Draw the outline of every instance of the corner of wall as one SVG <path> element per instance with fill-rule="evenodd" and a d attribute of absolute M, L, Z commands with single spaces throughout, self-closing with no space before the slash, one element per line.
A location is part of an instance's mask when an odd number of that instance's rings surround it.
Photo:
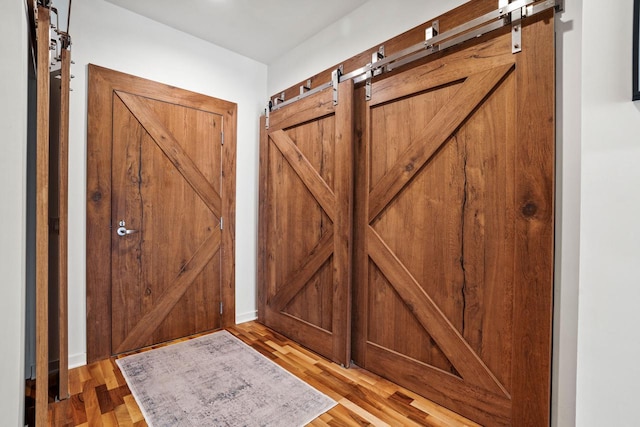
<path fill-rule="evenodd" d="M 579 278 L 581 182 L 580 178 L 581 162 L 581 81 L 582 17 L 581 0 L 566 0 L 564 12 L 556 16 L 556 196 L 555 267 L 554 290 L 554 317 L 552 371 L 552 427 L 574 426 L 576 422 L 576 383 L 577 361 L 578 299 Z"/>

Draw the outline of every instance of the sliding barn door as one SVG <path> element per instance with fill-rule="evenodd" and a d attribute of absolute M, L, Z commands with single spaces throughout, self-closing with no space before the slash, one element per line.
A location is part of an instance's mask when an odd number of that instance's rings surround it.
<path fill-rule="evenodd" d="M 261 177 L 261 249 L 260 318 L 266 325 L 332 360 L 346 365 L 349 361 L 350 315 L 351 246 L 353 174 L 352 143 L 353 119 L 352 101 L 353 83 L 349 81 L 338 86 L 338 103 L 334 106 L 332 88 L 327 89 L 272 113 L 268 130 L 263 130 L 261 153 L 262 168 Z"/>
<path fill-rule="evenodd" d="M 554 151 L 554 62 L 552 14 L 547 15 L 522 28 L 523 52 L 512 54 L 512 33 L 484 38 L 429 63 L 372 83 L 370 101 L 361 103 L 364 118 L 360 125 L 364 137 L 358 153 L 358 264 L 355 285 L 355 362 L 484 425 L 544 426 L 549 424 L 553 249 Z"/>

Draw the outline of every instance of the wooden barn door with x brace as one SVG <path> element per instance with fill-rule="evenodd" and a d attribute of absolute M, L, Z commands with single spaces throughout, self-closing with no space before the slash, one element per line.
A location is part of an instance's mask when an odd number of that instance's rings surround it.
<path fill-rule="evenodd" d="M 347 81 L 337 87 L 338 101 L 334 106 L 334 89 L 328 88 L 301 101 L 293 108 L 286 108 L 271 114 L 269 130 L 262 126 L 261 160 L 263 173 L 261 182 L 262 196 L 261 213 L 267 218 L 266 229 L 262 230 L 263 251 L 261 255 L 266 281 L 260 289 L 260 317 L 265 324 L 338 363 L 348 364 L 350 359 L 350 303 L 353 178 L 352 136 L 353 122 L 353 82 Z"/>
<path fill-rule="evenodd" d="M 261 229 L 264 266 L 261 317 L 267 325 L 330 358 L 344 363 L 348 347 L 335 354 L 336 327 L 345 328 L 349 301 L 353 301 L 351 330 L 341 329 L 340 346 L 351 333 L 353 363 L 381 375 L 479 423 L 488 426 L 541 426 L 549 424 L 553 273 L 555 124 L 554 119 L 554 22 L 552 9 L 528 17 L 519 28 L 523 43 L 515 48 L 511 24 L 405 68 L 387 72 L 354 89 L 354 128 L 348 128 L 348 90 L 342 90 L 337 108 L 331 108 L 330 98 L 306 98 L 276 110 L 262 144 L 263 197 Z M 348 243 L 347 190 L 354 175 L 353 243 Z M 354 159 L 345 143 L 352 131 L 354 136 Z M 349 268 L 353 268 L 353 286 L 350 296 L 347 288 Z M 353 248 L 353 264 L 349 260 L 345 247 Z"/>
<path fill-rule="evenodd" d="M 357 224 L 354 353 L 355 363 L 384 376 L 484 425 L 548 426 L 550 394 L 550 362 L 553 267 L 554 158 L 554 80 L 553 13 L 549 13 L 522 28 L 525 45 L 520 53 L 512 54 L 512 36 L 508 28 L 426 64 L 371 84 L 371 98 L 357 107 L 363 139 L 358 151 Z"/>

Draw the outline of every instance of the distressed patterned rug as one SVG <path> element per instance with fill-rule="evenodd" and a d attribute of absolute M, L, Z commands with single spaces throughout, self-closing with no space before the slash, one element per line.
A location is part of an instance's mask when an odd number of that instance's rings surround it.
<path fill-rule="evenodd" d="M 212 334 L 145 352 L 127 356 L 116 361 L 145 417 L 148 425 L 153 427 L 168 426 L 303 426 L 334 406 L 336 402 L 280 367 L 226 331 L 221 331 Z"/>

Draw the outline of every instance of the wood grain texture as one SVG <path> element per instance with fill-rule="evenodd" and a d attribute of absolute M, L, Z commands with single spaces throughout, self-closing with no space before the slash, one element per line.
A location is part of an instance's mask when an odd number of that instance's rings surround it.
<path fill-rule="evenodd" d="M 367 343 L 367 357 L 370 363 L 383 369 L 384 377 L 390 380 L 405 383 L 406 387 L 414 391 L 419 390 L 421 395 L 430 395 L 442 405 L 448 408 L 456 408 L 465 407 L 465 411 L 471 419 L 475 417 L 483 417 L 487 420 L 482 424 L 487 426 L 500 425 L 509 425 L 511 421 L 511 400 L 502 394 L 495 394 L 488 392 L 482 387 L 476 387 L 459 378 L 453 378 L 450 374 L 426 364 L 416 364 L 409 358 L 398 354 L 373 343 Z M 399 364 L 404 361 L 403 369 L 398 369 Z M 406 375 L 405 370 L 411 375 Z"/>
<path fill-rule="evenodd" d="M 550 394 L 550 358 L 553 233 L 553 11 L 544 16 L 526 20 L 523 30 L 523 52 L 513 56 L 508 27 L 431 56 L 374 79 L 370 103 L 355 100 L 356 191 L 354 240 L 355 254 L 353 360 L 488 425 L 548 425 Z M 438 18 L 442 32 L 497 8 L 495 1 L 474 0 Z M 441 314 L 440 318 L 467 351 L 442 351 L 442 336 L 431 331 L 433 320 L 424 318 L 429 305 Z M 428 22 L 383 44 L 388 55 L 422 41 Z M 344 62 L 345 74 L 368 63 L 376 47 Z M 283 108 L 291 118 L 298 114 L 307 118 L 314 102 L 305 100 Z M 478 84 L 464 84 L 490 70 L 497 71 L 482 93 Z M 430 126 L 433 133 L 443 132 L 438 143 L 430 136 L 421 140 L 434 145 L 427 149 L 417 142 Z M 312 87 L 329 81 L 333 67 L 312 77 Z M 463 355 L 471 355 L 478 370 L 469 369 Z M 286 100 L 296 96 L 299 84 L 286 90 Z M 370 422 L 383 426 L 387 422 L 371 413 Z M 290 119 L 282 128 L 294 125 L 295 119 Z M 419 301 L 425 294 L 431 302 Z M 357 89 L 358 96 L 364 97 L 363 89 Z M 266 217 L 274 219 L 273 209 Z M 476 93 L 470 98 L 465 90 Z"/>
<path fill-rule="evenodd" d="M 332 190 L 313 167 L 296 146 L 294 142 L 282 131 L 275 131 L 270 133 L 269 137 L 295 171 L 300 178 L 327 215 L 331 221 L 335 221 L 335 208 L 336 198 Z"/>
<path fill-rule="evenodd" d="M 525 24 L 529 37 L 521 53 L 512 55 L 508 28 L 435 56 L 409 70 L 373 79 L 371 101 L 357 104 L 356 134 L 361 140 L 357 143 L 356 244 L 354 361 L 485 425 L 548 425 L 549 399 L 553 235 L 553 68 L 552 17 L 531 19 Z M 484 84 L 474 83 L 471 96 L 465 87 L 469 81 L 489 75 Z"/>
<path fill-rule="evenodd" d="M 134 95 L 128 93 L 116 91 L 117 96 L 123 101 L 125 105 L 138 120 L 175 167 L 190 184 L 213 213 L 219 217 L 221 210 L 221 197 L 211 183 L 198 168 L 194 162 L 184 150 L 172 134 L 172 132 L 166 128 L 162 121 L 149 107 L 145 105 L 145 102 Z"/>
<path fill-rule="evenodd" d="M 69 396 L 68 385 L 68 197 L 68 184 L 69 122 L 69 104 L 71 73 L 70 75 L 71 52 L 67 49 L 61 49 L 61 95 L 59 135 L 59 164 L 58 168 L 59 178 L 58 212 L 59 226 L 58 293 L 58 330 L 59 360 L 59 399 L 65 399 Z"/>
<path fill-rule="evenodd" d="M 286 107 L 271 113 L 270 128 L 264 132 L 261 141 L 261 194 L 260 228 L 262 237 L 259 241 L 262 266 L 259 296 L 260 320 L 271 327 L 338 362 L 348 366 L 350 359 L 350 302 L 353 189 L 353 150 L 352 146 L 353 82 L 346 82 L 338 87 L 339 101 L 335 107 L 331 90 L 322 91 L 305 99 L 294 109 Z"/>
<path fill-rule="evenodd" d="M 86 276 L 87 346 L 87 361 L 92 362 L 111 355 L 111 237 L 111 152 L 112 129 L 110 122 L 112 102 L 112 86 L 100 70 L 89 64 L 87 134 L 87 213 L 86 236 L 87 260 Z"/>
<path fill-rule="evenodd" d="M 334 238 L 333 231 L 329 230 L 323 235 L 318 243 L 304 259 L 304 263 L 298 268 L 293 273 L 280 287 L 279 291 L 268 302 L 270 306 L 277 310 L 284 310 L 293 297 L 301 291 L 304 286 L 309 282 L 320 268 L 326 263 L 328 259 L 334 252 Z"/>
<path fill-rule="evenodd" d="M 50 109 L 49 41 L 50 12 L 48 8 L 39 6 L 37 20 L 37 95 L 36 154 L 36 243 L 35 251 L 36 261 L 36 320 L 36 342 L 35 353 L 36 381 L 43 386 L 38 387 L 36 394 L 36 424 L 41 425 L 46 425 L 48 416 L 47 409 L 47 393 L 49 377 L 49 302 L 49 202 L 49 145 Z"/>
<path fill-rule="evenodd" d="M 366 359 L 366 341 L 358 338 L 366 335 L 367 321 L 369 317 L 369 308 L 367 304 L 360 304 L 364 301 L 368 301 L 368 286 L 363 286 L 357 281 L 367 277 L 369 267 L 368 262 L 368 250 L 366 242 L 366 233 L 369 225 L 361 219 L 368 217 L 368 194 L 370 186 L 370 175 L 367 171 L 369 166 L 367 162 L 363 160 L 369 156 L 368 132 L 366 109 L 365 87 L 361 87 L 354 90 L 354 191 L 353 265 L 352 305 L 355 307 L 352 311 L 352 337 L 351 342 L 352 358 L 363 366 Z"/>
<path fill-rule="evenodd" d="M 264 314 L 266 309 L 267 265 L 267 241 L 268 201 L 268 168 L 267 170 L 269 148 L 268 143 L 268 132 L 266 128 L 266 116 L 260 116 L 259 166 L 258 195 L 259 210 L 258 215 L 257 270 L 257 296 L 258 322 L 265 323 Z"/>
<path fill-rule="evenodd" d="M 236 288 L 235 284 L 236 266 L 236 193 L 237 123 L 237 104 L 225 101 L 224 108 L 221 108 L 223 137 L 221 174 L 222 178 L 222 187 L 221 191 L 223 228 L 221 235 L 221 270 L 220 281 L 222 308 L 221 327 L 229 327 L 236 324 Z"/>
<path fill-rule="evenodd" d="M 203 176 L 212 184 L 198 186 L 210 206 L 217 208 L 216 218 L 224 219 L 224 226 L 220 235 L 220 271 L 206 273 L 198 280 L 208 281 L 214 277 L 221 284 L 219 301 L 208 301 L 201 291 L 189 291 L 188 298 L 172 309 L 172 313 L 153 335 L 169 337 L 178 329 L 178 311 L 185 309 L 181 305 L 205 301 L 213 308 L 207 312 L 197 309 L 188 311 L 194 315 L 193 322 L 201 323 L 214 312 L 220 317 L 218 306 L 221 301 L 224 308 L 220 321 L 226 325 L 235 323 L 235 214 L 236 104 L 91 65 L 89 71 L 87 174 L 87 346 L 89 362 L 112 355 L 111 342 L 111 241 L 113 221 L 112 191 L 111 172 L 113 164 L 112 149 L 113 130 L 112 125 L 112 110 L 115 91 L 135 95 L 150 117 L 147 125 L 159 117 L 172 123 L 173 131 L 190 138 L 190 132 L 206 123 L 209 117 L 219 117 L 214 120 L 219 150 L 213 159 L 214 163 L 221 165 L 222 170 L 201 165 L 199 161 L 207 156 L 185 145 L 177 146 L 158 125 L 152 129 L 172 158 L 183 169 L 194 165 L 184 161 L 183 154 L 193 159 L 199 172 L 190 177 L 197 181 Z M 171 118 L 171 112 L 180 106 L 194 111 L 190 118 L 197 126 L 185 126 L 179 114 Z M 162 217 L 179 215 L 179 203 L 170 210 L 164 210 Z M 163 163 L 166 178 L 172 174 L 166 167 L 167 157 L 159 157 L 154 161 Z M 216 188 L 217 196 L 209 197 L 211 187 Z M 220 147 L 222 132 L 224 132 L 224 145 Z M 136 138 L 151 138 L 140 133 Z M 153 239 L 148 239 L 147 244 L 153 244 Z M 128 199 L 130 203 L 142 200 Z M 152 267 L 147 273 L 154 275 Z M 175 222 L 179 226 L 181 219 Z"/>
<path fill-rule="evenodd" d="M 319 93 L 301 100 L 295 103 L 295 108 L 287 108 L 286 106 L 272 113 L 269 122 L 269 130 L 272 131 L 289 128 L 293 126 L 313 120 L 326 115 L 332 115 L 335 111 L 333 104 L 333 95 L 332 88 L 323 90 Z"/>
<path fill-rule="evenodd" d="M 192 284 L 194 280 L 220 249 L 220 232 L 214 231 L 204 242 L 182 268 L 175 279 L 169 285 L 166 291 L 159 296 L 150 310 L 146 312 L 120 343 L 115 341 L 113 345 L 113 353 L 120 353 L 144 346 L 152 333 L 156 330 Z M 188 312 L 183 314 L 187 316 Z"/>
<path fill-rule="evenodd" d="M 514 291 L 514 330 L 519 332 L 514 335 L 513 390 L 514 403 L 513 416 L 521 425 L 548 425 L 550 421 L 549 403 L 551 398 L 551 345 L 553 282 L 555 144 L 554 136 L 555 122 L 554 71 L 555 57 L 553 48 L 554 40 L 554 14 L 552 9 L 523 27 L 523 47 L 528 53 L 517 57 L 517 67 L 522 70 L 516 82 L 522 102 L 517 105 L 519 125 L 516 131 L 516 141 L 528 141 L 518 145 L 515 166 L 519 173 L 515 182 L 516 238 L 519 243 L 515 248 L 515 268 L 519 273 L 519 284 Z"/>
<path fill-rule="evenodd" d="M 353 263 L 353 234 L 354 168 L 353 125 L 355 113 L 354 108 L 353 81 L 345 81 L 338 86 L 338 104 L 336 108 L 336 124 L 335 145 L 336 157 L 334 189 L 336 196 L 335 220 L 334 255 L 336 262 L 334 266 L 335 286 L 340 294 L 338 298 L 338 303 L 333 305 L 334 333 L 334 351 L 337 359 L 346 361 L 345 366 L 349 366 L 351 359 L 351 322 Z"/>
<path fill-rule="evenodd" d="M 220 210 L 205 196 L 218 197 L 217 189 L 221 189 L 221 116 L 207 112 L 152 100 L 131 100 L 127 106 L 118 95 L 113 104 L 113 145 L 112 184 L 117 190 L 112 193 L 113 219 L 126 221 L 127 227 L 138 231 L 132 235 L 120 236 L 113 233 L 112 252 L 112 351 L 120 352 L 220 327 Z"/>
<path fill-rule="evenodd" d="M 504 388 L 438 307 L 406 268 L 375 231 L 369 228 L 367 239 L 368 253 L 372 260 L 390 282 L 395 290 L 409 307 L 412 313 L 437 344 L 463 378 L 467 381 L 495 394 L 508 394 Z"/>
<path fill-rule="evenodd" d="M 306 349 L 256 322 L 251 322 L 228 328 L 230 332 L 266 357 L 338 402 L 336 406 L 308 424 L 310 426 L 320 426 L 347 427 L 368 425 L 383 426 L 476 427 L 476 424 L 404 388 L 358 367 L 345 369 Z M 130 426 L 141 427 L 147 425 L 115 362 L 115 357 L 70 370 L 71 398 L 65 401 L 49 403 L 49 426 Z"/>
<path fill-rule="evenodd" d="M 402 154 L 398 160 L 376 184 L 370 194 L 369 209 L 369 221 L 373 221 L 383 208 L 390 202 L 424 165 L 488 94 L 512 67 L 509 65 L 492 69 L 469 76 L 460 87 L 455 97 L 441 109 L 425 127 L 423 132 L 418 132 L 418 136 Z M 396 99 L 404 95 L 398 93 Z M 379 103 L 371 103 L 370 107 Z"/>

